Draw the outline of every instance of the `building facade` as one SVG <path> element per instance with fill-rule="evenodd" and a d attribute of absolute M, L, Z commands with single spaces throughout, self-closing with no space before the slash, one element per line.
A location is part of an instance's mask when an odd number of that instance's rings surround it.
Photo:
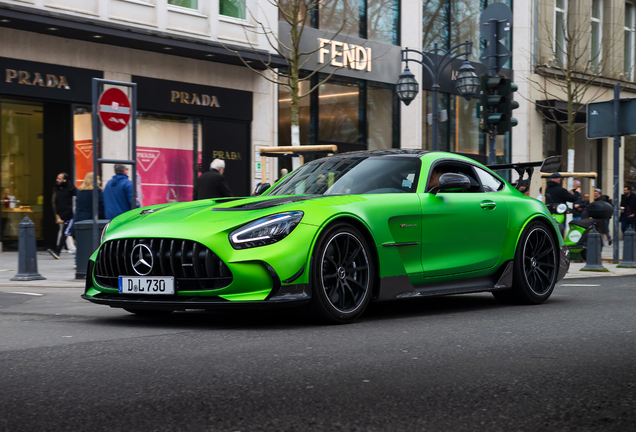
<path fill-rule="evenodd" d="M 0 65 L 1 69 L 0 100 L 2 115 L 0 177 L 3 196 L 1 234 L 4 247 L 11 247 L 17 240 L 19 222 L 26 214 L 35 222 L 38 243 L 43 246 L 54 244 L 57 228 L 51 202 L 56 174 L 66 171 L 78 186 L 87 172 L 92 171 L 92 107 L 91 84 L 94 77 L 137 84 L 137 177 L 141 205 L 190 200 L 197 176 L 208 169 L 210 162 L 217 157 L 226 160 L 226 176 L 235 194 L 248 196 L 256 180 L 254 147 L 271 144 L 276 139 L 276 87 L 250 71 L 239 58 L 256 63 L 257 56 L 272 54 L 272 49 L 260 36 L 245 30 L 254 28 L 256 19 L 277 21 L 277 13 L 272 9 L 253 7 L 254 14 L 245 13 L 249 5 L 231 0 L 209 1 L 189 0 L 21 0 L 0 2 Z M 103 133 L 101 157 L 130 160 L 132 156 L 124 133 Z M 112 165 L 104 164 L 101 174 L 104 184 L 113 174 Z"/>
<path fill-rule="evenodd" d="M 632 1 L 618 0 L 536 0 L 531 2 L 517 2 L 516 18 L 515 31 L 519 32 L 519 24 L 527 30 L 516 41 L 527 54 L 523 60 L 515 63 L 515 73 L 522 97 L 523 120 L 519 125 L 527 129 L 527 138 L 513 147 L 513 159 L 526 160 L 560 154 L 564 157 L 563 171 L 599 173 L 596 180 L 581 180 L 586 188 L 590 181 L 606 195 L 613 197 L 614 179 L 614 149 L 612 138 L 588 139 L 586 133 L 587 119 L 587 104 L 613 99 L 613 85 L 620 84 L 622 98 L 636 98 L 634 63 L 636 46 L 634 36 L 636 4 Z M 615 185 L 622 195 L 624 185 L 636 186 L 636 138 L 623 136 L 619 156 L 619 184 Z M 533 193 L 538 193 L 538 178 L 533 187 Z"/>

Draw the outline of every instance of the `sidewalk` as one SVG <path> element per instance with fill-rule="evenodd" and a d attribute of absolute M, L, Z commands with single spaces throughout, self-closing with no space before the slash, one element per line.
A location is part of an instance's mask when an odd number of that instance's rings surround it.
<path fill-rule="evenodd" d="M 37 251 L 37 269 L 39 274 L 47 279 L 43 280 L 21 281 L 11 281 L 10 279 L 18 273 L 18 252 L 4 252 L 0 253 L 0 286 L 21 287 L 28 287 L 83 288 L 85 284 L 85 280 L 75 280 L 75 253 L 61 253 L 59 260 L 54 259 L 47 251 Z"/>
<path fill-rule="evenodd" d="M 0 252 L 0 287 L 44 287 L 67 288 L 71 287 L 84 288 L 85 280 L 75 280 L 74 254 L 62 253 L 59 260 L 54 259 L 48 252 L 41 251 L 37 252 L 37 264 L 39 274 L 47 279 L 43 280 L 23 281 L 10 281 L 18 272 L 18 252 Z M 585 266 L 585 262 L 572 262 L 568 274 L 564 277 L 567 279 L 606 276 L 613 276 L 636 275 L 636 268 L 617 268 L 617 264 L 612 264 L 613 250 L 612 246 L 603 247 L 603 265 L 609 272 L 585 271 L 580 270 Z M 619 244 L 619 261 L 622 260 L 622 240 Z"/>

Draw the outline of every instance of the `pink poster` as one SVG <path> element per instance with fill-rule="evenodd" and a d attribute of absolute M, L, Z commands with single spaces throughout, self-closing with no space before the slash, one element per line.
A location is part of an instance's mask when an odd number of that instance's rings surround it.
<path fill-rule="evenodd" d="M 141 185 L 141 190 L 137 190 L 142 206 L 172 202 L 191 201 L 193 192 L 193 166 L 192 150 L 146 147 L 137 147 L 138 181 Z"/>

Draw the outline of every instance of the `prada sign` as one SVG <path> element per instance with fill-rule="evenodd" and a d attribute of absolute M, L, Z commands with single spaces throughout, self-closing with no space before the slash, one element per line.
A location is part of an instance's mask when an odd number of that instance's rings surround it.
<path fill-rule="evenodd" d="M 39 99 L 49 99 L 62 101 L 91 103 L 91 81 L 93 77 L 103 78 L 103 72 L 94 70 L 75 68 L 57 65 L 5 58 L 0 58 L 0 94 L 32 97 Z"/>
<path fill-rule="evenodd" d="M 300 51 L 313 53 L 311 55 L 300 59 L 304 69 L 313 70 L 319 69 L 326 74 L 332 73 L 336 75 L 390 84 L 395 84 L 401 72 L 401 47 L 342 34 L 336 34 L 322 30 L 305 27 L 300 42 Z M 285 53 L 285 46 L 289 46 L 290 25 L 280 20 L 279 25 L 280 49 Z"/>
<path fill-rule="evenodd" d="M 145 110 L 205 117 L 214 117 L 248 121 L 252 120 L 253 105 L 251 92 L 180 82 L 133 76 L 131 80 L 137 84 L 137 101 L 139 110 Z"/>

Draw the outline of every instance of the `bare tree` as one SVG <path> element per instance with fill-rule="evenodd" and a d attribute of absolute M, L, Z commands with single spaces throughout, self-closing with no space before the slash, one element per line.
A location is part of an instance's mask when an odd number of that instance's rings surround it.
<path fill-rule="evenodd" d="M 574 151 L 575 145 L 575 135 L 586 126 L 576 124 L 577 115 L 584 112 L 586 104 L 595 101 L 604 93 L 603 85 L 607 86 L 606 78 L 617 78 L 615 71 L 611 70 L 611 62 L 605 61 L 618 43 L 612 43 L 613 38 L 607 37 L 602 41 L 593 41 L 592 22 L 590 9 L 577 12 L 569 10 L 558 13 L 554 32 L 548 24 L 544 24 L 544 46 L 551 57 L 547 62 L 535 65 L 535 72 L 543 78 L 536 80 L 529 80 L 531 85 L 542 93 L 544 100 L 557 99 L 564 100 L 566 106 L 540 106 L 543 116 L 552 121 L 566 131 L 568 149 Z M 536 101 L 528 101 L 536 104 Z"/>
<path fill-rule="evenodd" d="M 324 14 L 323 21 L 332 22 L 339 22 L 339 28 L 329 34 L 329 39 L 333 39 L 340 34 L 353 29 L 351 22 L 346 17 L 357 12 L 357 1 L 345 0 L 330 0 L 326 2 L 322 0 L 268 0 L 268 3 L 278 10 L 280 19 L 288 24 L 290 28 L 288 36 L 278 35 L 278 21 L 273 25 L 268 21 L 258 20 L 250 10 L 249 15 L 256 24 L 256 28 L 245 28 L 246 38 L 251 48 L 257 56 L 264 69 L 255 68 L 252 63 L 243 58 L 239 51 L 226 47 L 237 55 L 244 65 L 268 81 L 288 89 L 291 95 L 291 127 L 292 145 L 300 145 L 299 128 L 299 114 L 300 100 L 306 97 L 331 78 L 335 72 L 345 66 L 337 66 L 329 73 L 321 77 L 315 85 L 309 85 L 308 90 L 301 95 L 301 83 L 311 83 L 312 78 L 329 66 L 333 66 L 331 61 L 326 62 L 314 70 L 301 73 L 307 64 L 323 47 L 319 45 L 314 49 L 303 51 L 301 47 L 301 39 L 306 28 L 310 23 L 312 15 L 320 9 L 320 13 Z M 259 52 L 251 41 L 248 32 L 264 36 L 274 52 L 279 55 L 287 66 L 283 68 L 273 67 L 272 59 L 270 55 L 265 56 Z M 335 56 L 344 56 L 350 54 L 357 47 L 343 43 Z M 347 58 L 355 58 L 354 54 Z"/>

